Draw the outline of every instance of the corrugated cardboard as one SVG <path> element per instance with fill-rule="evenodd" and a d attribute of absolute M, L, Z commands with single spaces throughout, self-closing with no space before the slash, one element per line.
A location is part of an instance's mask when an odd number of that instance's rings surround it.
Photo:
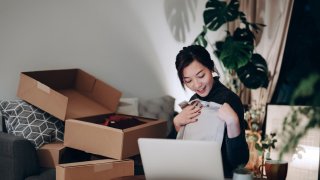
<path fill-rule="evenodd" d="M 56 117 L 62 120 L 80 118 L 112 113 L 116 111 L 121 96 L 121 92 L 109 85 L 97 79 L 93 76 L 79 69 L 68 69 L 64 70 L 51 70 L 43 71 L 21 72 L 17 96 L 22 99 L 34 105 Z"/>
<path fill-rule="evenodd" d="M 114 128 L 94 123 L 99 121 L 101 117 L 94 117 L 90 119 L 87 118 L 85 121 L 75 120 L 70 120 L 66 121 L 64 141 L 64 145 L 70 147 L 92 153 L 116 159 L 122 159 L 130 157 L 139 154 L 139 150 L 137 141 L 139 137 L 160 138 L 165 138 L 166 132 L 166 121 L 162 120 L 152 120 L 140 117 L 135 117 L 147 123 L 140 125 L 132 127 L 123 130 Z"/>
<path fill-rule="evenodd" d="M 39 148 L 37 151 L 40 167 L 53 168 L 55 168 L 57 164 L 58 165 L 62 154 L 65 148 L 65 147 L 63 144 L 63 142 L 53 142 L 55 143 L 46 144 Z"/>
<path fill-rule="evenodd" d="M 123 160 L 123 161 L 108 159 L 100 160 L 80 162 L 76 163 L 60 164 L 56 167 L 56 179 L 59 180 L 101 180 L 105 180 L 112 179 L 117 177 L 130 176 L 134 176 L 134 162 L 131 160 Z"/>

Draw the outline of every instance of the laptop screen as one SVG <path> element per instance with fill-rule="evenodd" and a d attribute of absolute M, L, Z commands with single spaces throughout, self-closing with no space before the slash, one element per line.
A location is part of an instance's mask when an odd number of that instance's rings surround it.
<path fill-rule="evenodd" d="M 200 180 L 213 179 L 219 180 L 224 179 L 220 145 L 213 141 L 205 141 L 183 140 L 163 139 L 141 138 L 138 141 L 141 157 L 145 174 L 147 180 L 162 179 L 162 180 L 169 179 L 175 179 L 193 180 L 195 179 Z"/>

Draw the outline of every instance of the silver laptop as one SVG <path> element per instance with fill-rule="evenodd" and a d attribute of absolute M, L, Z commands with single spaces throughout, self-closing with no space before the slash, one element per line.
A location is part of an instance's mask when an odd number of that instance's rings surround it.
<path fill-rule="evenodd" d="M 177 140 L 171 139 L 163 139 L 141 138 L 138 141 L 144 172 L 147 180 L 184 180 L 224 180 L 220 146 L 216 142 L 212 141 Z"/>

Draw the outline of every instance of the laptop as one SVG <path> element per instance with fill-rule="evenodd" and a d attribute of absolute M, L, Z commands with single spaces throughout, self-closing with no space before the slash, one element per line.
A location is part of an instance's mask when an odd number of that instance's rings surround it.
<path fill-rule="evenodd" d="M 224 178 L 220 146 L 216 142 L 212 141 L 179 140 L 171 139 L 138 138 L 138 143 L 145 175 L 147 180 L 211 180 L 223 180 Z"/>

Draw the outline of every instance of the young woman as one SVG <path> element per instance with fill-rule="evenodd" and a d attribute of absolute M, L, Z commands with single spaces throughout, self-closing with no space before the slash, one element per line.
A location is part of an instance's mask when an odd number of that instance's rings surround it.
<path fill-rule="evenodd" d="M 178 53 L 175 64 L 181 84 L 196 93 L 191 97 L 190 101 L 194 99 L 199 99 L 203 101 L 214 102 L 222 105 L 217 115 L 226 122 L 226 127 L 221 150 L 224 173 L 225 177 L 232 177 L 233 170 L 242 164 L 245 165 L 249 158 L 249 152 L 245 137 L 245 126 L 243 106 L 240 99 L 237 95 L 227 88 L 219 81 L 218 77 L 213 77 L 212 75 L 214 67 L 214 63 L 211 59 L 209 54 L 204 47 L 196 45 L 190 45 L 192 46 L 185 47 Z M 199 106 L 195 103 L 184 108 L 174 119 L 174 124 L 177 131 L 183 126 L 187 124 L 196 122 L 201 112 L 201 106 Z"/>

